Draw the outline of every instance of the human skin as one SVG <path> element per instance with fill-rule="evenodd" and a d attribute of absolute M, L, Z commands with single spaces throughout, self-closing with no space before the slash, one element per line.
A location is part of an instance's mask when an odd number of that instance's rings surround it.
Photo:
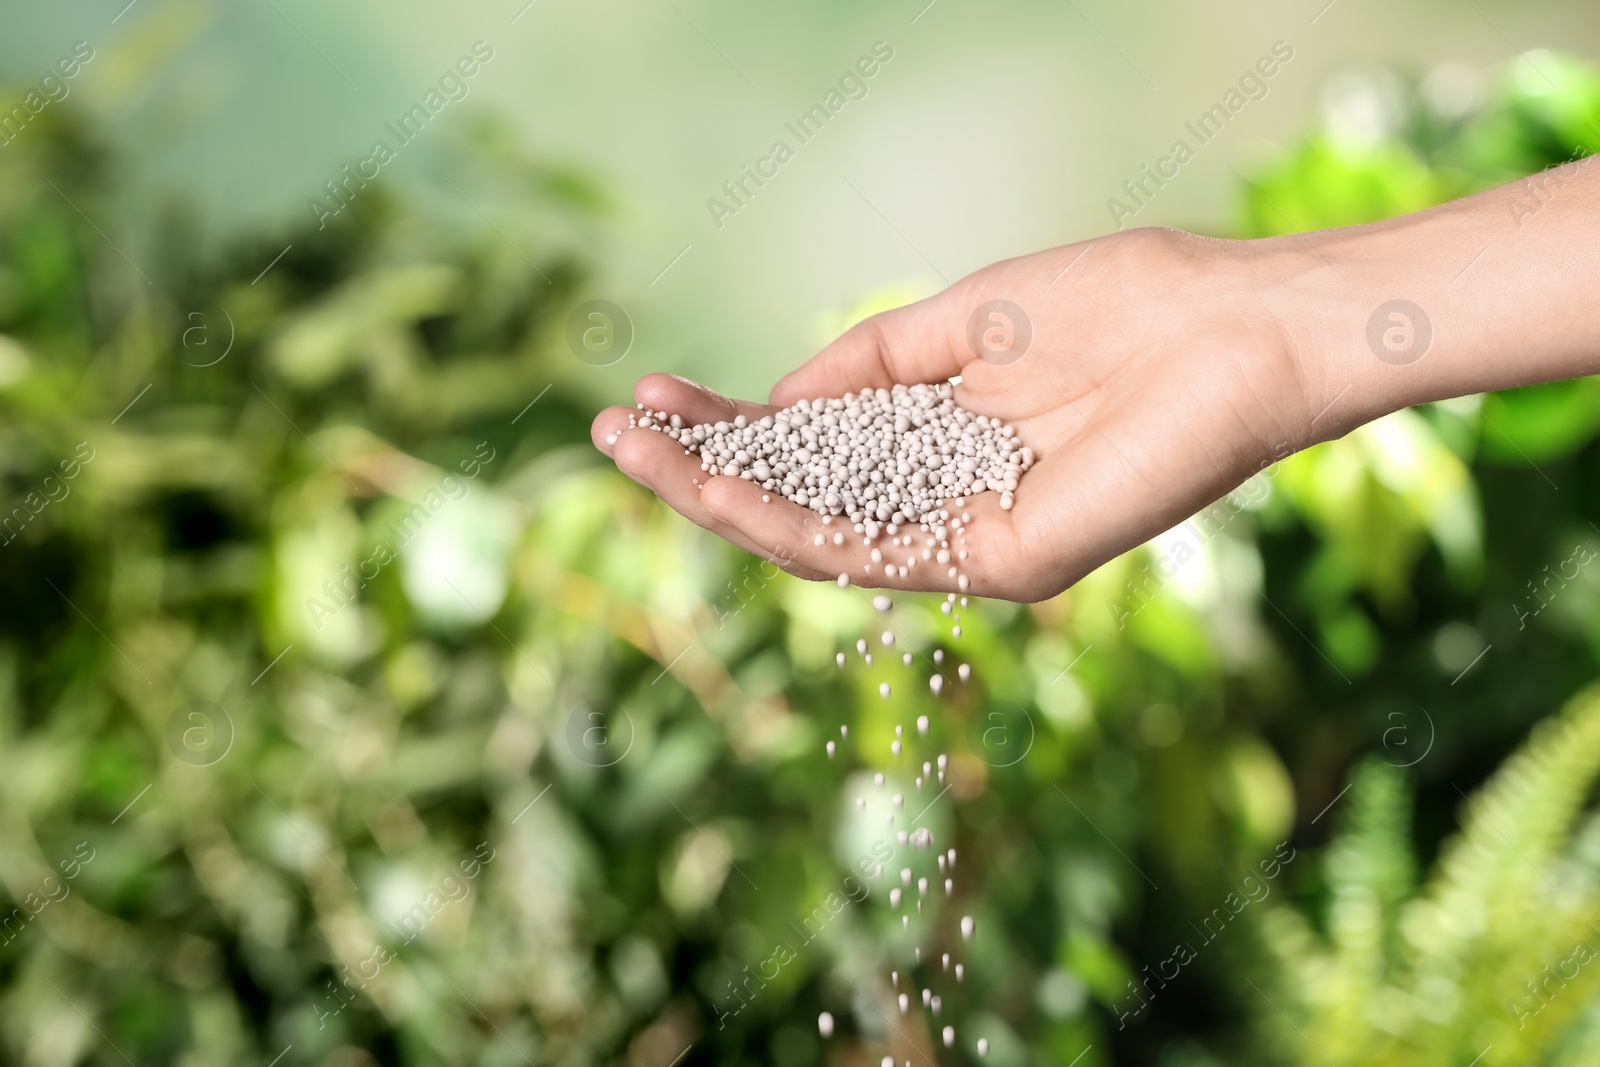
<path fill-rule="evenodd" d="M 874 316 L 853 327 L 773 388 L 768 405 L 730 400 L 673 375 L 649 374 L 635 385 L 635 401 L 698 422 L 760 417 L 799 400 L 960 376 L 954 395 L 960 406 L 1008 421 L 1037 458 L 1006 512 L 994 492 L 968 497 L 966 574 L 973 594 L 1028 602 L 1054 596 L 1106 561 L 1178 524 L 1274 461 L 1411 404 L 1600 372 L 1600 163 L 1585 159 L 1547 173 L 1538 201 L 1518 182 L 1415 214 L 1368 225 L 1251 241 L 1221 241 L 1163 229 L 1131 230 L 986 266 L 926 300 Z M 814 546 L 822 517 L 736 477 L 708 476 L 682 446 L 654 430 L 627 427 L 632 408 L 613 406 L 594 419 L 592 439 L 621 469 L 691 520 L 801 577 L 903 589 L 956 591 L 944 568 L 915 567 L 904 580 L 865 570 L 870 550 L 858 536 Z M 1032 326 L 1032 341 L 1015 361 L 990 360 L 969 339 L 969 322 L 981 304 L 1004 299 L 1022 309 Z M 1399 298 L 1422 310 L 1396 319 L 1379 309 Z"/>

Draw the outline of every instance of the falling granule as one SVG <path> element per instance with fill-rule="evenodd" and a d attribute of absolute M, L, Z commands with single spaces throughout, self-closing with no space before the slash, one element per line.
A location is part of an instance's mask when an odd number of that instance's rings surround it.
<path fill-rule="evenodd" d="M 891 598 L 885 595 L 878 595 L 873 598 L 872 602 L 874 609 L 881 613 L 886 613 L 892 608 L 893 604 Z"/>
<path fill-rule="evenodd" d="M 933 994 L 930 988 L 923 988 L 921 993 L 923 1004 L 926 1007 L 930 1006 Z"/>
<path fill-rule="evenodd" d="M 909 923 L 910 919 L 909 915 L 902 916 L 903 929 L 909 930 Z"/>
<path fill-rule="evenodd" d="M 947 878 L 946 877 L 944 885 L 947 898 L 952 897 L 953 895 L 953 879 Z"/>
<path fill-rule="evenodd" d="M 902 748 L 902 743 L 898 740 L 896 740 L 891 743 L 891 754 L 897 757 L 901 754 Z"/>
<path fill-rule="evenodd" d="M 909 868 L 902 868 L 901 875 L 902 884 L 909 886 L 914 872 Z"/>
<path fill-rule="evenodd" d="M 937 696 L 940 692 L 942 688 L 944 680 L 941 675 L 935 675 L 930 678 L 929 683 L 930 688 L 933 694 Z"/>
<path fill-rule="evenodd" d="M 895 1062 L 892 1056 L 885 1055 L 880 1062 L 880 1067 L 896 1067 Z"/>
<path fill-rule="evenodd" d="M 849 586 L 850 582 L 848 574 L 844 573 L 840 573 L 837 580 L 839 587 L 844 588 Z"/>
<path fill-rule="evenodd" d="M 845 653 L 841 652 L 836 654 L 836 663 L 839 668 L 843 668 L 846 663 L 846 657 Z"/>
<path fill-rule="evenodd" d="M 894 635 L 892 631 L 884 631 L 881 636 L 881 643 L 886 647 L 892 646 L 894 643 Z"/>
<path fill-rule="evenodd" d="M 949 953 L 942 953 L 942 968 L 947 971 L 950 969 L 950 957 Z"/>
<path fill-rule="evenodd" d="M 873 661 L 872 653 L 867 653 L 864 657 L 864 661 L 866 665 L 871 666 Z"/>
<path fill-rule="evenodd" d="M 989 1041 L 985 1038 L 979 1038 L 976 1044 L 977 1055 L 987 1057 L 989 1050 Z M 890 1061 L 892 1065 L 892 1057 Z"/>
<path fill-rule="evenodd" d="M 925 715 L 920 715 L 917 720 L 917 729 L 919 734 L 926 735 L 929 728 L 929 718 Z"/>
<path fill-rule="evenodd" d="M 942 753 L 937 756 L 937 765 L 941 772 L 948 767 L 948 756 Z"/>
<path fill-rule="evenodd" d="M 918 877 L 918 888 L 919 896 L 925 896 L 928 888 L 928 879 L 925 877 Z"/>
<path fill-rule="evenodd" d="M 898 970 L 891 970 L 891 980 L 893 986 L 898 987 Z"/>
<path fill-rule="evenodd" d="M 913 654 L 908 652 L 903 655 L 902 660 L 904 666 L 909 667 L 912 665 L 913 659 Z"/>
<path fill-rule="evenodd" d="M 903 891 L 899 887 L 891 888 L 889 897 L 890 903 L 892 909 L 898 910 L 903 898 Z"/>
<path fill-rule="evenodd" d="M 894 733 L 897 738 L 903 738 L 903 724 L 896 724 Z"/>
<path fill-rule="evenodd" d="M 954 1046 L 955 1038 L 955 1029 L 951 1026 L 944 1026 L 942 1033 L 943 1043 L 945 1047 L 949 1048 Z"/>
<path fill-rule="evenodd" d="M 818 1018 L 818 1026 L 820 1035 L 825 1039 L 832 1037 L 834 1030 L 834 1020 L 830 1013 L 826 1012 L 822 1012 Z"/>
<path fill-rule="evenodd" d="M 964 965 L 958 963 L 955 966 L 954 970 L 957 982 L 959 983 L 964 980 Z"/>
<path fill-rule="evenodd" d="M 929 1007 L 932 1014 L 936 1016 L 941 1015 L 942 1005 L 942 1001 L 941 997 L 937 995 L 932 995 Z"/>
<path fill-rule="evenodd" d="M 874 774 L 874 782 L 877 787 L 884 787 L 886 780 L 884 775 L 881 771 Z"/>
<path fill-rule="evenodd" d="M 961 597 L 959 602 L 960 606 L 964 608 L 968 606 L 968 599 L 965 597 Z"/>
<path fill-rule="evenodd" d="M 842 739 L 848 736 L 848 726 L 845 724 L 841 724 L 840 729 L 840 733 Z"/>
<path fill-rule="evenodd" d="M 948 849 L 946 854 L 948 860 L 949 868 L 953 871 L 956 865 L 956 861 L 957 855 L 956 851 L 953 847 Z"/>
<path fill-rule="evenodd" d="M 960 922 L 961 933 L 964 940 L 971 940 L 974 934 L 975 926 L 973 919 L 969 916 L 963 916 Z"/>
<path fill-rule="evenodd" d="M 864 797 L 856 797 L 856 805 L 859 810 L 864 810 L 866 806 L 866 801 Z"/>
<path fill-rule="evenodd" d="M 942 613 L 947 615 L 951 614 L 952 608 L 950 602 L 942 603 L 940 609 Z"/>
<path fill-rule="evenodd" d="M 909 1011 L 910 1002 L 908 994 L 902 992 L 898 997 L 898 1004 L 901 1015 L 906 1015 Z"/>
<path fill-rule="evenodd" d="M 891 798 L 893 806 L 898 808 L 903 806 L 903 795 L 899 793 L 894 793 Z"/>
<path fill-rule="evenodd" d="M 932 656 L 934 664 L 938 665 L 943 663 L 944 653 L 942 649 L 935 649 Z"/>
<path fill-rule="evenodd" d="M 970 665 L 962 663 L 958 667 L 958 676 L 961 681 L 965 682 L 969 680 L 971 675 L 971 670 Z"/>
<path fill-rule="evenodd" d="M 826 748 L 827 756 L 830 760 L 834 758 L 836 749 L 835 741 L 830 740 L 826 742 Z"/>
<path fill-rule="evenodd" d="M 884 698 L 890 697 L 891 689 L 890 684 L 886 682 L 880 684 L 879 688 L 880 696 Z"/>
<path fill-rule="evenodd" d="M 962 634 L 962 629 L 960 625 L 954 625 L 952 628 L 952 634 L 953 638 L 960 638 Z"/>
<path fill-rule="evenodd" d="M 868 647 L 865 639 L 858 639 L 856 646 L 857 651 L 859 655 L 866 655 Z"/>

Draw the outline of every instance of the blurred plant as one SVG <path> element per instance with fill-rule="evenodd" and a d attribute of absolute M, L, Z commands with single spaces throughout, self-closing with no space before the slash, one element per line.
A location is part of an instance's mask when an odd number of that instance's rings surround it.
<path fill-rule="evenodd" d="M 1293 1063 L 1400 1065 L 1588 1063 L 1600 1049 L 1594 999 L 1600 980 L 1600 870 L 1595 866 L 1592 839 L 1600 824 L 1583 810 L 1600 771 L 1600 692 L 1592 691 L 1572 701 L 1560 718 L 1541 723 L 1523 748 L 1462 804 L 1462 831 L 1446 843 L 1428 883 L 1418 887 L 1405 773 L 1376 759 L 1365 762 L 1354 777 L 1342 827 L 1323 855 L 1324 903 L 1316 926 L 1288 906 L 1272 906 L 1262 921 L 1276 968 L 1257 987 L 1260 1027 L 1274 1036 L 1280 1059 Z"/>
<path fill-rule="evenodd" d="M 0 930 L 0 1048 L 15 1063 L 334 1063 L 803 1063 L 882 1056 L 893 913 L 874 895 L 839 912 L 813 940 L 794 932 L 874 847 L 849 803 L 926 696 L 911 685 L 877 697 L 894 665 L 838 671 L 832 658 L 878 618 L 860 592 L 791 581 L 685 523 L 597 458 L 586 437 L 595 396 L 622 396 L 641 366 L 592 367 L 567 347 L 567 319 L 587 289 L 608 199 L 583 176 L 522 154 L 498 127 L 478 132 L 470 179 L 404 206 L 376 184 L 325 230 L 288 233 L 200 262 L 176 214 L 149 238 L 120 225 L 115 170 L 57 107 L 0 156 L 0 489 L 13 524 L 0 551 L 0 872 L 0 891 L 27 916 Z M 954 645 L 934 601 L 900 597 L 901 644 L 972 664 L 973 683 L 950 687 L 929 743 L 951 754 L 951 797 L 928 808 L 926 823 L 963 856 L 958 896 L 927 905 L 946 935 L 958 914 L 977 917 L 964 988 L 945 1005 L 963 1035 L 989 1034 L 992 1063 L 1208 1062 L 1206 1049 L 1269 1039 L 1237 975 L 1278 981 L 1256 924 L 1230 930 L 1139 1024 L 1119 1032 L 1111 1007 L 1181 928 L 1337 795 L 1350 761 L 1375 749 L 1415 782 L 1421 857 L 1460 799 L 1448 782 L 1476 780 L 1549 709 L 1593 679 L 1600 654 L 1600 586 L 1584 574 L 1520 631 L 1512 603 L 1594 520 L 1599 409 L 1575 384 L 1411 411 L 1265 471 L 1203 539 L 1177 530 L 1044 605 L 972 604 Z M 1474 113 L 1409 111 L 1381 148 L 1321 134 L 1255 184 L 1291 221 L 1251 201 L 1250 232 L 1374 217 L 1563 157 L 1589 105 L 1578 90 L 1538 95 L 1515 76 Z M 1309 900 L 1320 890 L 1299 859 L 1284 880 Z M 839 1019 L 831 1047 L 815 1035 L 820 1010 Z M 1394 715 L 1415 726 L 1415 747 L 1397 749 Z M 1417 705 L 1451 708 L 1427 734 Z M 744 983 L 772 959 L 785 961 L 758 989 Z M 1525 454 L 1564 490 L 1544 494 Z M 840 760 L 822 753 L 849 726 Z"/>

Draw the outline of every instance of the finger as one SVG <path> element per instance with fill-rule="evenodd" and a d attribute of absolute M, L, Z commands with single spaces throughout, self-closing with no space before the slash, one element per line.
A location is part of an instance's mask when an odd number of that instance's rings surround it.
<path fill-rule="evenodd" d="M 652 373 L 639 380 L 634 389 L 635 400 L 653 412 L 664 411 L 679 415 L 687 425 L 730 421 L 741 414 L 753 422 L 777 410 L 771 406 L 729 399 L 684 378 L 663 373 Z M 606 455 L 612 456 L 616 438 L 643 414 L 636 408 L 613 406 L 602 411 L 591 424 L 591 438 L 596 447 Z"/>
<path fill-rule="evenodd" d="M 631 428 L 622 430 L 613 447 L 613 454 L 619 468 L 627 475 L 653 491 L 668 505 L 692 521 L 753 554 L 770 557 L 780 565 L 786 563 L 786 557 L 775 557 L 737 529 L 711 514 L 702 504 L 702 488 L 709 480 L 734 481 L 739 479 L 711 479 L 701 468 L 701 462 L 697 456 L 686 454 L 682 446 L 665 435 L 650 429 Z M 822 577 L 817 573 L 806 573 L 804 577 L 813 578 Z"/>
<path fill-rule="evenodd" d="M 873 316 L 852 327 L 805 364 L 779 381 L 769 396 L 773 405 L 788 406 L 798 401 L 902 384 L 943 382 L 961 373 L 961 367 L 971 352 L 963 345 L 963 324 L 949 320 L 950 301 L 944 293 Z"/>
<path fill-rule="evenodd" d="M 948 529 L 947 545 L 934 544 L 929 533 L 912 524 L 900 529 L 897 536 L 881 536 L 869 544 L 847 518 L 835 517 L 826 524 L 821 516 L 738 478 L 718 477 L 704 484 L 702 503 L 716 518 L 771 555 L 789 558 L 795 566 L 837 581 L 839 575 L 846 575 L 849 583 L 865 587 L 921 591 L 982 593 L 979 582 L 971 576 L 965 589 L 959 579 L 969 568 L 956 555 L 968 544 L 967 530 Z M 966 508 L 947 507 L 953 518 L 979 504 L 973 497 Z M 951 554 L 946 562 L 940 562 L 937 554 L 942 547 Z M 994 512 L 1001 516 L 997 499 L 992 502 Z M 988 511 L 989 501 L 977 510 Z"/>
<path fill-rule="evenodd" d="M 662 373 L 651 373 L 639 380 L 634 389 L 635 400 L 651 410 L 680 415 L 686 424 L 692 425 L 725 421 L 731 422 L 739 414 L 751 421 L 755 421 L 778 410 L 773 406 L 729 399 L 703 386 L 678 376 Z"/>
<path fill-rule="evenodd" d="M 601 411 L 591 423 L 591 440 L 597 449 L 607 456 L 614 459 L 615 446 L 620 435 L 630 427 L 629 418 L 639 414 L 636 408 L 613 406 Z"/>

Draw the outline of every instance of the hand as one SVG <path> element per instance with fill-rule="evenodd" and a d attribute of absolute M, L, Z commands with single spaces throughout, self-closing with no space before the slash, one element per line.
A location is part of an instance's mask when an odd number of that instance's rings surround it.
<path fill-rule="evenodd" d="M 775 386 L 769 406 L 728 400 L 681 378 L 653 373 L 636 384 L 636 401 L 696 423 L 760 417 L 799 400 L 960 376 L 954 399 L 973 411 L 1006 420 L 1037 457 L 1006 512 L 993 492 L 968 497 L 967 559 L 962 566 L 973 594 L 1025 601 L 1048 599 L 1101 564 L 1184 520 L 1277 458 L 1309 443 L 1313 395 L 1288 329 L 1258 284 L 1272 266 L 1252 246 L 1161 230 L 1135 230 L 999 263 L 968 276 L 932 298 L 864 320 Z M 602 411 L 592 426 L 593 441 L 625 471 L 691 520 L 802 577 L 832 581 L 845 572 L 856 585 L 956 591 L 944 567 L 917 565 L 905 579 L 887 579 L 880 564 L 866 574 L 870 549 L 840 519 L 825 527 L 819 515 L 736 477 L 711 476 L 678 443 L 651 429 L 628 429 L 629 407 Z M 1009 300 L 1027 321 L 1004 311 L 984 315 L 979 305 Z M 847 541 L 835 547 L 831 536 L 842 530 Z"/>

